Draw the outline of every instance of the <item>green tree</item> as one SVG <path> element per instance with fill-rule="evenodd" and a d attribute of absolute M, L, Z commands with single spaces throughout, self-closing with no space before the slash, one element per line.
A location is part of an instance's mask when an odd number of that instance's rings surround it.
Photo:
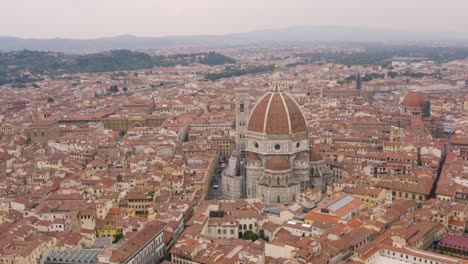
<path fill-rule="evenodd" d="M 374 79 L 370 74 L 366 74 L 362 79 L 362 80 L 368 82 L 366 81 L 370 81 Z"/>
<path fill-rule="evenodd" d="M 261 237 L 265 236 L 265 232 L 264 229 L 260 229 L 259 233 L 260 237 Z"/>
<path fill-rule="evenodd" d="M 117 234 L 114 238 L 114 239 L 113 243 L 117 243 L 119 240 L 123 238 L 123 234 L 121 233 Z"/>
<path fill-rule="evenodd" d="M 260 238 L 265 241 L 268 242 L 269 242 L 269 237 L 265 235 L 265 231 L 262 229 L 260 229 L 259 234 Z"/>
<path fill-rule="evenodd" d="M 423 116 L 426 117 L 430 117 L 431 113 L 431 102 L 428 100 L 426 100 L 424 105 L 423 112 Z"/>
<path fill-rule="evenodd" d="M 360 90 L 362 87 L 362 82 L 361 78 L 360 73 L 358 73 L 356 79 L 356 89 Z"/>
<path fill-rule="evenodd" d="M 246 240 L 251 240 L 253 242 L 255 241 L 260 237 L 252 231 L 248 230 L 249 231 L 244 232 L 243 239 Z"/>
<path fill-rule="evenodd" d="M 389 71 L 388 74 L 388 75 L 390 78 L 394 78 L 398 76 L 398 73 L 393 71 Z"/>
<path fill-rule="evenodd" d="M 117 93 L 119 90 L 117 85 L 115 84 L 113 85 L 111 85 L 109 90 L 113 93 Z"/>

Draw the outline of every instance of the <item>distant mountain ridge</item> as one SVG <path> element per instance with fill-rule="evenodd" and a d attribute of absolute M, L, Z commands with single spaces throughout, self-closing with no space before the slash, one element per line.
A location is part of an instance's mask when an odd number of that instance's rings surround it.
<path fill-rule="evenodd" d="M 361 28 L 356 28 L 336 26 L 306 26 L 302 27 L 294 27 L 282 29 L 265 30 L 242 33 L 223 35 L 168 36 L 164 37 L 138 37 L 130 35 L 122 35 L 118 36 L 92 39 L 67 39 L 63 38 L 45 39 L 23 38 L 0 36 L 0 50 L 6 51 L 27 49 L 32 50 L 74 52 L 91 52 L 120 49 L 141 50 L 157 49 L 175 47 L 185 47 L 189 46 L 208 47 L 255 44 L 287 43 L 298 42 L 425 42 L 458 39 L 452 35 L 436 33 L 430 34 L 407 32 L 396 30 Z"/>

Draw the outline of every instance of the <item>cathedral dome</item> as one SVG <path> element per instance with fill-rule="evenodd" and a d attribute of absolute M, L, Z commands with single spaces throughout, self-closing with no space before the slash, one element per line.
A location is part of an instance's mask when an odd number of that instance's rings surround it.
<path fill-rule="evenodd" d="M 288 160 L 283 157 L 279 156 L 274 156 L 273 158 L 269 159 L 266 163 L 266 169 L 274 171 L 282 171 L 290 169 L 290 165 L 288 161 Z"/>
<path fill-rule="evenodd" d="M 426 99 L 424 94 L 419 92 L 409 92 L 405 97 L 401 103 L 401 105 L 405 107 L 416 108 L 423 108 L 425 103 Z"/>
<path fill-rule="evenodd" d="M 251 113 L 247 128 L 248 131 L 269 134 L 293 134 L 307 131 L 306 121 L 303 114 L 298 104 L 290 96 L 285 93 L 279 92 L 270 92 L 263 96 L 256 105 Z"/>
<path fill-rule="evenodd" d="M 310 161 L 314 162 L 323 160 L 323 158 L 319 150 L 315 148 L 312 147 L 310 151 Z"/>

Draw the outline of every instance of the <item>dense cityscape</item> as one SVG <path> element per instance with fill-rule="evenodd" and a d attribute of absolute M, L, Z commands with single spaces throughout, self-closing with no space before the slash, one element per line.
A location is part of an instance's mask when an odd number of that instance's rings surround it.
<path fill-rule="evenodd" d="M 206 38 L 193 40 L 182 39 L 162 45 L 147 39 L 140 40 L 143 48 L 108 48 L 106 40 L 85 43 L 74 40 L 33 41 L 0 38 L 0 264 L 152 264 L 156 263 L 175 264 L 340 264 L 468 264 L 468 44 L 447 42 L 389 43 L 346 41 L 313 42 L 308 41 L 241 43 L 217 40 L 201 45 Z M 42 45 L 35 49 L 25 45 Z"/>

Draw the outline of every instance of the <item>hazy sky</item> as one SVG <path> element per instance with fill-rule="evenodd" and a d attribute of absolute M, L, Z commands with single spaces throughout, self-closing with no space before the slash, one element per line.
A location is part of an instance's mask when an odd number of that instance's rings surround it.
<path fill-rule="evenodd" d="M 76 38 L 89 38 L 127 34 L 142 36 L 188 35 L 203 34 L 220 34 L 251 31 L 261 29 L 270 29 L 294 26 L 319 25 L 335 25 L 400 29 L 425 32 L 433 31 L 458 33 L 468 37 L 468 0 L 0 0 L 0 35 L 47 38 L 57 37 Z"/>

